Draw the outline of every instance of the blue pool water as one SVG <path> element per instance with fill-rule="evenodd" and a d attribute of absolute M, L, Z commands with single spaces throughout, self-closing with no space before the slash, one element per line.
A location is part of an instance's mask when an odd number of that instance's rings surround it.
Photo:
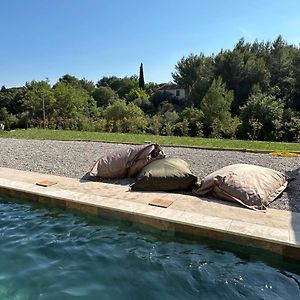
<path fill-rule="evenodd" d="M 273 262 L 264 262 L 257 258 L 253 259 L 229 251 L 219 250 L 216 246 L 202 241 L 194 242 L 184 239 L 173 239 L 135 229 L 123 223 L 104 221 L 99 219 L 61 210 L 51 209 L 19 201 L 0 198 L 0 300 L 23 299 L 148 299 L 281 299 L 300 299 L 300 269 L 294 263 L 276 264 L 276 255 Z"/>

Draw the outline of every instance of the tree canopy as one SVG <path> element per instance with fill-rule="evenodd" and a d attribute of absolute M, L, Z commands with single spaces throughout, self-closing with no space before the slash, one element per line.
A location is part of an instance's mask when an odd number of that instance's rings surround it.
<path fill-rule="evenodd" d="M 172 77 L 178 88 L 183 88 L 187 93 L 184 99 L 177 97 L 174 90 L 170 93 L 162 87 L 164 83 L 145 82 L 143 64 L 140 65 L 139 75 L 119 77 L 115 76 L 104 76 L 95 83 L 84 78 L 80 79 L 70 74 L 65 74 L 52 85 L 46 80 L 27 82 L 24 86 L 8 88 L 2 85 L 0 92 L 0 121 L 6 129 L 34 127 L 43 127 L 59 129 L 91 130 L 125 132 L 145 132 L 168 135 L 183 135 L 267 140 L 300 142 L 300 48 L 287 43 L 280 35 L 274 41 L 261 41 L 247 42 L 242 38 L 229 50 L 222 50 L 218 53 L 210 55 L 202 53 L 183 56 L 176 64 Z"/>

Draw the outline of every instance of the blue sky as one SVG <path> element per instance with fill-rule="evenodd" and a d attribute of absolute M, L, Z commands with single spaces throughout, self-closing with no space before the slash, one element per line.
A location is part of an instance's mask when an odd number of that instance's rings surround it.
<path fill-rule="evenodd" d="M 242 36 L 246 41 L 263 40 L 274 40 L 280 33 L 287 42 L 300 46 L 300 0 L 247 0 L 212 0 L 208 1 L 194 0 L 154 0 L 150 1 L 136 0 L 12 0 L 1 2 L 0 19 L 0 86 L 4 85 L 8 87 L 24 85 L 26 81 L 49 79 L 53 85 L 64 73 L 95 81 L 104 76 L 116 75 L 121 77 L 138 74 L 140 62 L 144 64 L 145 82 L 167 82 L 172 80 L 171 73 L 179 59 L 192 53 L 197 54 L 202 52 L 208 55 L 218 52 L 222 49 L 231 49 Z"/>

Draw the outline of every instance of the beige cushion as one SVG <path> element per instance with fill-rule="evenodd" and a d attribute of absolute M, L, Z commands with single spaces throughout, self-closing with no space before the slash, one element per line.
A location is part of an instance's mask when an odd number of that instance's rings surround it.
<path fill-rule="evenodd" d="M 195 187 L 193 190 L 193 194 L 199 196 L 209 193 L 221 199 L 238 202 L 247 207 L 253 209 L 264 210 L 268 204 L 269 204 L 284 191 L 290 178 L 286 175 L 280 172 L 267 168 L 255 165 L 241 164 L 234 164 L 218 170 L 209 175 L 203 179 L 199 187 Z"/>
<path fill-rule="evenodd" d="M 103 153 L 101 157 L 95 163 L 90 172 L 90 175 L 93 176 L 105 178 L 120 178 L 133 177 L 142 170 L 142 168 L 151 162 L 155 160 L 164 158 L 165 156 L 160 146 L 156 144 L 149 144 L 147 145 L 143 145 L 127 146 L 121 149 L 118 149 L 114 151 Z"/>

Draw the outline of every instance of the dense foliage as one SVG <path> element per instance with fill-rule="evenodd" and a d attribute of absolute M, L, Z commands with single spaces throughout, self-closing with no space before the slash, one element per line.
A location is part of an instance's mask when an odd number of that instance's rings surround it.
<path fill-rule="evenodd" d="M 185 87 L 189 92 L 185 99 L 180 99 L 164 91 L 156 91 L 160 85 L 153 83 L 144 83 L 143 65 L 141 63 L 139 76 L 119 78 L 115 76 L 103 77 L 96 83 L 66 74 L 52 86 L 46 81 L 36 81 L 28 82 L 22 87 L 7 88 L 3 86 L 0 91 L 0 122 L 6 130 L 17 128 L 40 127 L 55 129 L 64 129 L 112 132 L 146 133 L 168 135 L 252 139 L 274 141 L 300 141 L 300 49 L 293 45 L 289 45 L 280 36 L 273 42 L 261 42 L 247 43 L 241 38 L 232 50 L 222 50 L 219 54 L 208 56 L 191 54 L 180 59 L 175 66 L 175 71 L 172 75 L 175 83 Z"/>

